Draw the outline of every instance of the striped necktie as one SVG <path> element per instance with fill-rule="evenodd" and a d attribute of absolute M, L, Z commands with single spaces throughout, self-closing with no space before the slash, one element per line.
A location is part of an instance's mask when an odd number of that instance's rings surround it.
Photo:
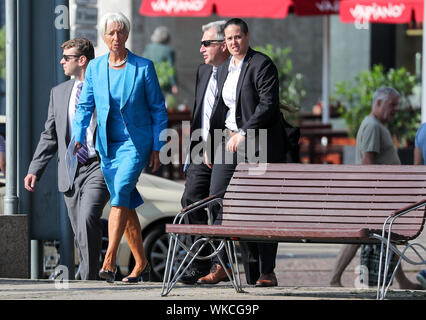
<path fill-rule="evenodd" d="M 213 67 L 213 71 L 205 94 L 206 95 L 205 99 L 204 108 L 204 120 L 203 137 L 206 142 L 208 134 L 209 133 L 210 123 L 210 119 L 215 100 L 217 93 L 217 67 Z"/>
<path fill-rule="evenodd" d="M 87 162 L 88 158 L 88 148 L 86 142 L 87 141 L 85 141 L 77 152 L 77 157 L 78 161 L 82 164 L 84 164 Z M 79 101 L 80 96 L 83 84 L 84 83 L 79 83 L 77 86 L 76 98 L 75 101 L 75 110 L 76 112 L 77 108 Z"/>

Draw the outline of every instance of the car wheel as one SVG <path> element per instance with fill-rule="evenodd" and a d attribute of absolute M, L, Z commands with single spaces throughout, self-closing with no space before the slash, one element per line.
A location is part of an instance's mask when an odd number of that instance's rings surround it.
<path fill-rule="evenodd" d="M 162 281 L 166 263 L 168 250 L 168 236 L 165 232 L 164 224 L 154 227 L 144 238 L 144 244 L 145 254 L 151 266 L 150 281 L 158 282 Z"/>
<path fill-rule="evenodd" d="M 150 279 L 144 279 L 144 281 L 149 280 L 153 282 L 162 282 L 164 274 L 167 258 L 169 242 L 169 238 L 167 233 L 165 231 L 165 225 L 161 224 L 153 228 L 144 238 L 144 244 L 145 254 L 148 259 L 151 266 Z M 185 252 L 182 248 L 178 253 L 177 260 L 172 270 L 175 271 L 185 255 Z"/>

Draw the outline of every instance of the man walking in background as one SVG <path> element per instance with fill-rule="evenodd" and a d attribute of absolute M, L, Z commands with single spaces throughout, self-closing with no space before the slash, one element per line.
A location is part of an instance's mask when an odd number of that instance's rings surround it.
<path fill-rule="evenodd" d="M 356 164 L 370 165 L 373 164 L 382 164 L 397 165 L 401 164 L 398 154 L 389 131 L 384 125 L 392 120 L 397 112 L 400 95 L 397 90 L 389 87 L 381 87 L 375 93 L 373 97 L 373 105 L 372 112 L 362 122 L 358 131 L 356 139 Z M 330 280 L 330 286 L 341 287 L 341 277 L 345 269 L 354 257 L 360 245 L 356 244 L 349 244 L 343 246 L 340 252 Z M 405 275 L 400 265 L 395 277 L 401 289 L 422 289 L 421 285 L 411 282 Z M 380 252 L 380 248 L 376 251 Z"/>

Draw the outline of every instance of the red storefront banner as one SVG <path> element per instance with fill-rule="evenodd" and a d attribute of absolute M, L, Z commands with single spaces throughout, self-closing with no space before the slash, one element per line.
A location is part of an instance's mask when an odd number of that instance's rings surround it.
<path fill-rule="evenodd" d="M 374 23 L 408 23 L 412 21 L 413 13 L 416 21 L 421 23 L 423 20 L 423 0 L 345 0 L 340 0 L 340 19 L 342 22 L 353 23 L 376 22 Z"/>
<path fill-rule="evenodd" d="M 292 4 L 292 0 L 223 0 L 213 0 L 216 7 L 216 12 L 219 16 L 230 17 L 238 17 L 245 18 L 243 17 L 262 18 L 286 18 L 288 14 L 289 8 Z"/>
<path fill-rule="evenodd" d="M 339 14 L 339 0 L 292 0 L 293 4 L 294 12 L 297 15 L 303 16 L 310 15 L 320 15 Z"/>
<path fill-rule="evenodd" d="M 141 15 L 152 16 L 158 16 L 197 17 L 203 17 L 210 16 L 213 11 L 213 0 L 143 0 L 139 11 Z"/>
<path fill-rule="evenodd" d="M 265 18 L 285 18 L 288 14 L 288 10 L 292 3 L 292 0 L 204 0 L 143 0 L 139 11 L 141 15 L 152 16 L 197 17 L 201 17 L 210 16 L 215 11 L 217 15 L 227 17 L 242 17 Z"/>

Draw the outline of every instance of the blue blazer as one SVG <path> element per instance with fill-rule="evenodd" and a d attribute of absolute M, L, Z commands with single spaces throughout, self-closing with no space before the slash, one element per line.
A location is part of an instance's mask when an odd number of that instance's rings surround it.
<path fill-rule="evenodd" d="M 128 51 L 128 59 L 126 67 L 120 107 L 122 116 L 131 139 L 139 153 L 145 156 L 153 150 L 159 151 L 166 141 L 160 141 L 160 132 L 167 128 L 168 117 L 162 93 L 155 70 L 153 62 L 149 60 L 135 55 Z M 87 68 L 84 82 L 73 124 L 72 134 L 77 142 L 84 143 L 86 132 L 96 105 L 97 119 L 97 126 L 96 149 L 102 156 L 108 156 L 107 131 L 107 122 L 110 105 L 108 62 L 109 54 L 91 60 Z"/>

